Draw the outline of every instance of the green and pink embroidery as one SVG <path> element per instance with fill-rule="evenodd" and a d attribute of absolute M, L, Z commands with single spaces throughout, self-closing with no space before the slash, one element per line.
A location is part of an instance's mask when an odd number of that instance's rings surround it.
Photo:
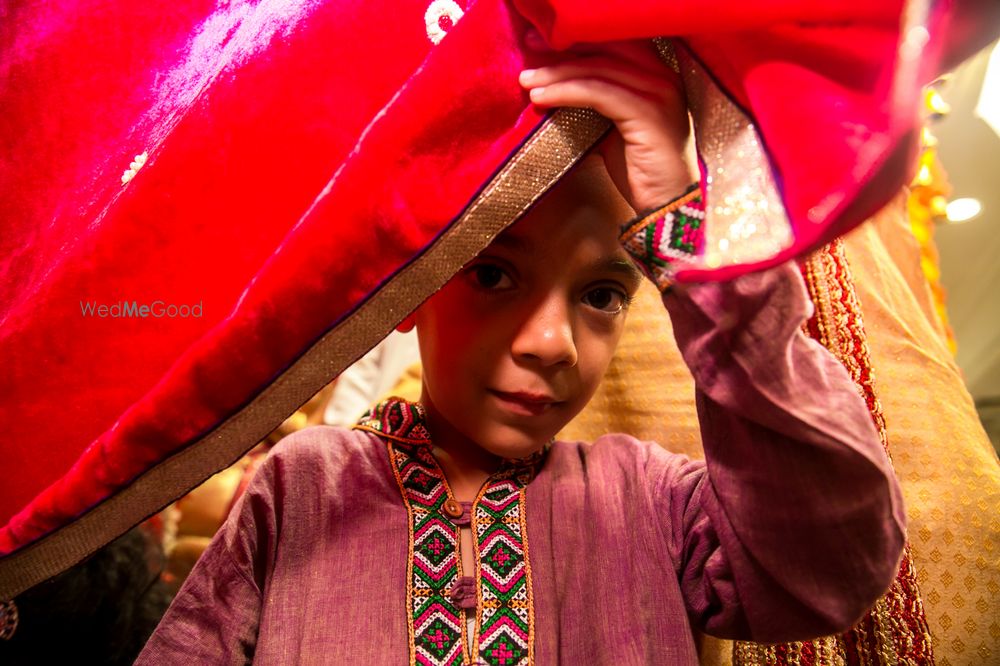
<path fill-rule="evenodd" d="M 705 209 L 700 187 L 696 182 L 683 195 L 651 213 L 641 215 L 624 226 L 620 238 L 623 246 L 654 282 L 661 291 L 667 291 L 674 282 L 677 271 L 692 259 L 703 254 L 704 246 L 704 231 Z"/>
<path fill-rule="evenodd" d="M 389 457 L 409 516 L 410 554 L 407 599 L 410 640 L 410 663 L 431 666 L 462 664 L 468 661 L 466 646 L 473 642 L 467 635 L 464 611 L 455 604 L 450 594 L 460 575 L 459 541 L 461 528 L 445 513 L 445 502 L 454 501 L 443 474 L 431 452 L 431 443 L 421 405 L 391 398 L 375 407 L 356 427 L 377 434 L 386 441 Z M 533 608 L 524 511 L 524 491 L 545 454 L 543 450 L 522 460 L 509 460 L 486 482 L 473 506 L 472 521 L 477 567 L 477 597 L 476 638 L 479 662 L 495 666 L 526 666 L 533 663 Z"/>
<path fill-rule="evenodd" d="M 523 485 L 514 478 L 499 478 L 495 475 L 480 494 L 474 506 L 473 527 L 478 547 L 476 552 L 479 571 L 477 586 L 477 595 L 480 601 L 477 617 L 477 634 L 479 638 L 480 657 L 491 665 L 531 664 L 531 642 L 533 619 L 529 566 L 525 535 Z"/>

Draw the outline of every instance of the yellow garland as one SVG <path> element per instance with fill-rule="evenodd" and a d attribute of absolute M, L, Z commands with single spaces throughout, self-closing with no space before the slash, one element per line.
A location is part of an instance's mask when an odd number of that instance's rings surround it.
<path fill-rule="evenodd" d="M 934 239 L 934 224 L 945 220 L 945 210 L 951 189 L 946 172 L 940 162 L 937 152 L 937 139 L 925 125 L 922 135 L 922 149 L 916 174 L 912 183 L 908 203 L 908 214 L 912 231 L 920 247 L 921 267 L 931 289 L 934 306 L 942 325 L 948 346 L 954 356 L 957 349 L 955 337 L 949 322 L 946 306 L 946 291 L 941 283 L 940 259 Z M 950 109 L 935 89 L 929 88 L 924 97 L 926 110 L 932 119 L 947 114 Z"/>

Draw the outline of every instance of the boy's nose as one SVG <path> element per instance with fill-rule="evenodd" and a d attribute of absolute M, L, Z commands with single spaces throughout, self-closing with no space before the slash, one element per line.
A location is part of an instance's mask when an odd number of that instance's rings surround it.
<path fill-rule="evenodd" d="M 533 360 L 547 366 L 562 364 L 569 366 L 576 365 L 578 358 L 571 316 L 568 305 L 560 299 L 553 298 L 529 312 L 516 332 L 512 344 L 512 353 L 517 358 Z"/>

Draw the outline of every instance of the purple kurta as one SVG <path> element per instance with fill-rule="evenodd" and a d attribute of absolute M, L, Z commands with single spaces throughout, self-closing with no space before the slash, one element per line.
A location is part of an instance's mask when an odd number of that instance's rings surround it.
<path fill-rule="evenodd" d="M 857 620 L 891 583 L 903 545 L 905 522 L 900 492 L 864 403 L 838 361 L 798 329 L 809 308 L 801 283 L 785 268 L 723 284 L 702 285 L 664 298 L 685 360 L 695 375 L 707 466 L 624 435 L 607 435 L 590 444 L 555 441 L 525 491 L 525 518 L 532 582 L 535 662 L 539 664 L 697 664 L 691 626 L 717 636 L 768 641 L 800 639 L 842 630 Z M 292 435 L 277 445 L 192 573 L 136 663 L 399 664 L 409 661 L 407 614 L 408 517 L 383 438 L 372 433 L 317 426 Z"/>

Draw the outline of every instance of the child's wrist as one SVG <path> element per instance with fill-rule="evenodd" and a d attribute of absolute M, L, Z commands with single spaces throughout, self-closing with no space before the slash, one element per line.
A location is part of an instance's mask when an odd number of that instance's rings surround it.
<path fill-rule="evenodd" d="M 685 159 L 679 157 L 672 171 L 666 178 L 661 172 L 649 185 L 632 187 L 630 204 L 637 213 L 652 212 L 675 200 L 678 192 L 688 193 L 692 183 L 698 180 Z"/>
<path fill-rule="evenodd" d="M 619 238 L 623 246 L 661 292 L 667 292 L 674 283 L 677 270 L 694 258 L 702 253 L 704 233 L 704 205 L 700 184 L 696 182 L 688 186 L 683 193 L 667 202 L 641 209 L 637 216 L 622 226 Z"/>

